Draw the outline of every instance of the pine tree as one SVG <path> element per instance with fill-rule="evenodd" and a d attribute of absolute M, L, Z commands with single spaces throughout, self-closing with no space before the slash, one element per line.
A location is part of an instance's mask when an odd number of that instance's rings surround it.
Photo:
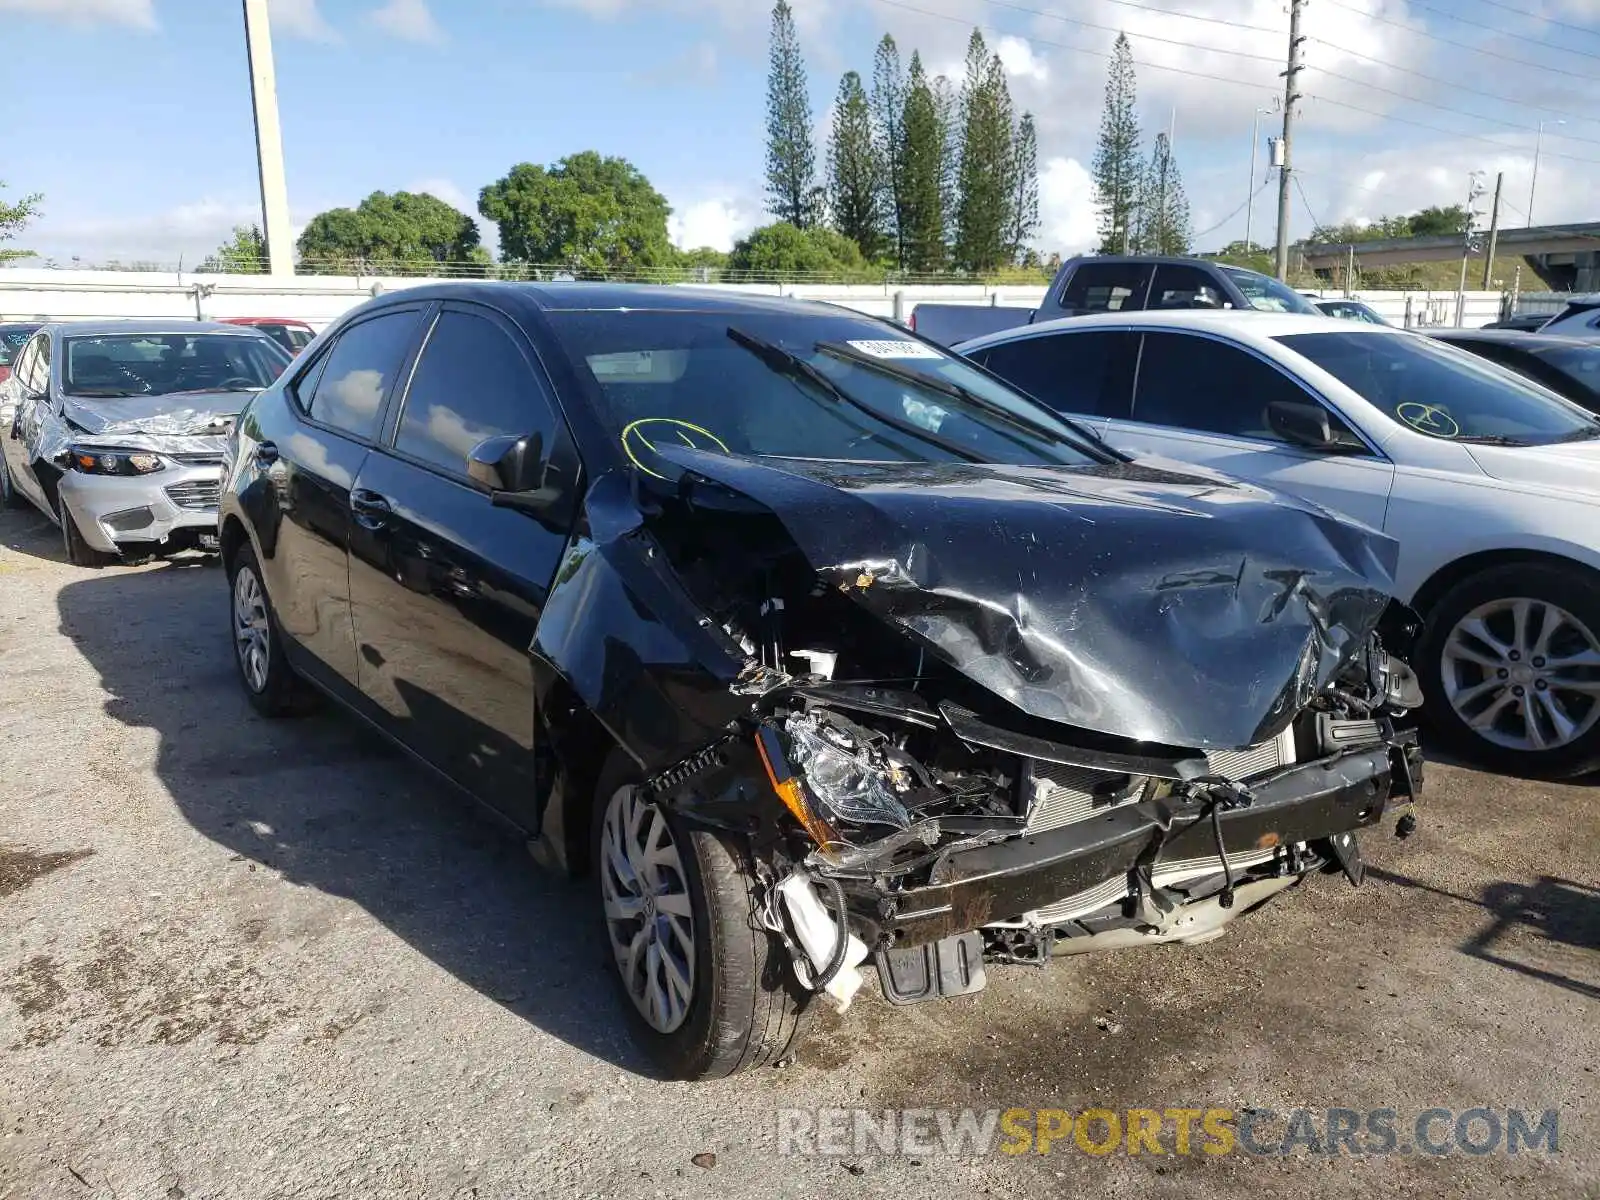
<path fill-rule="evenodd" d="M 1139 214 L 1138 246 L 1143 253 L 1178 255 L 1189 253 L 1191 235 L 1189 207 L 1167 133 L 1156 135 L 1155 144 L 1141 187 L 1142 202 Z"/>
<path fill-rule="evenodd" d="M 828 152 L 829 202 L 835 229 L 855 241 L 868 261 L 877 259 L 885 245 L 882 199 L 885 189 L 881 160 L 874 144 L 870 106 L 860 76 L 852 70 L 843 76 L 835 105 L 833 130 Z"/>
<path fill-rule="evenodd" d="M 1031 113 L 1023 113 L 1013 141 L 1013 160 L 1010 174 L 1012 191 L 1009 219 L 1008 249 L 1012 264 L 1022 265 L 1040 226 L 1039 188 L 1037 162 L 1037 139 L 1034 119 Z"/>
<path fill-rule="evenodd" d="M 1099 212 L 1100 253 L 1119 253 L 1134 234 L 1141 168 L 1139 147 L 1141 138 L 1135 107 L 1136 83 L 1130 45 L 1125 34 L 1118 34 L 1108 72 L 1099 141 L 1092 168 L 1096 202 Z"/>
<path fill-rule="evenodd" d="M 945 265 L 949 265 L 953 251 L 956 228 L 954 219 L 960 194 L 959 170 L 961 129 L 959 92 L 945 75 L 938 75 L 930 81 L 938 123 L 940 154 L 940 194 L 945 226 Z"/>
<path fill-rule="evenodd" d="M 768 89 L 768 130 L 767 163 L 768 208 L 775 217 L 803 229 L 810 226 L 816 217 L 817 199 L 815 151 L 812 139 L 812 123 L 805 68 L 788 0 L 777 0 L 772 15 Z"/>
<path fill-rule="evenodd" d="M 962 124 L 954 257 L 956 266 L 973 273 L 992 271 L 1009 259 L 1010 208 L 1013 200 L 1013 111 L 1004 69 L 997 55 L 991 55 L 980 32 L 975 28 L 969 41 L 960 110 Z"/>
<path fill-rule="evenodd" d="M 904 166 L 905 214 L 902 230 L 905 246 L 905 269 L 911 272 L 932 273 L 944 270 L 947 259 L 944 185 L 946 176 L 946 131 L 938 100 L 922 66 L 920 55 L 914 52 L 910 63 L 904 116 L 905 156 Z"/>
<path fill-rule="evenodd" d="M 903 269 L 906 257 L 903 229 L 905 218 L 905 184 L 904 180 L 906 83 L 897 45 L 889 34 L 885 34 L 879 43 L 875 55 L 871 98 L 873 137 L 879 160 L 883 193 L 880 199 L 880 209 L 892 247 L 896 264 Z"/>

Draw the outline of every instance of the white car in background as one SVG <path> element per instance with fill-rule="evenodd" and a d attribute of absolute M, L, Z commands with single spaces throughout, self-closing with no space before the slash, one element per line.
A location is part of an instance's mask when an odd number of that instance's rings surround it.
<path fill-rule="evenodd" d="M 1133 457 L 1158 456 L 1198 464 L 1321 503 L 1395 536 L 1401 546 L 1396 592 L 1423 616 L 1425 626 L 1414 656 L 1439 740 L 1502 770 L 1567 777 L 1600 768 L 1600 419 L 1522 376 L 1418 334 L 1334 318 L 1190 310 L 1078 317 L 981 337 L 957 351 L 1101 435 L 1111 446 Z"/>

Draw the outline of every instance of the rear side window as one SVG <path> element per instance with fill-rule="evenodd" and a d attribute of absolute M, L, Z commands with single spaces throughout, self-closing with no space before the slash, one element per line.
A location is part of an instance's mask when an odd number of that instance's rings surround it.
<path fill-rule="evenodd" d="M 409 310 L 383 314 L 346 328 L 322 362 L 312 392 L 299 394 L 303 405 L 314 420 L 363 440 L 373 440 L 377 434 L 382 403 L 405 361 L 415 334 L 417 312 Z"/>
<path fill-rule="evenodd" d="M 1275 368 L 1239 348 L 1212 339 L 1177 333 L 1146 333 L 1139 363 L 1133 418 L 1147 423 L 1257 439 L 1280 440 L 1269 426 L 1265 413 L 1272 400 L 1317 403 L 1312 396 Z"/>
<path fill-rule="evenodd" d="M 1149 264 L 1127 263 L 1103 263 L 1086 262 L 1076 268 L 1065 286 L 1061 300 L 1063 308 L 1078 313 L 1142 310 L 1150 277 Z"/>
<path fill-rule="evenodd" d="M 467 455 L 481 442 L 499 436 L 541 435 L 547 452 L 557 423 L 554 410 L 528 361 L 507 333 L 489 319 L 447 310 L 434 325 L 412 378 L 395 443 L 397 450 L 456 475 L 465 475 Z"/>
<path fill-rule="evenodd" d="M 1211 275 L 1195 267 L 1175 264 L 1164 264 L 1157 267 L 1148 306 L 1151 310 L 1160 309 L 1219 308 L 1227 306 L 1223 294 Z"/>
<path fill-rule="evenodd" d="M 1092 332 L 1084 331 L 1031 337 L 987 348 L 979 360 L 989 370 L 1054 410 L 1070 415 L 1122 417 L 1128 416 L 1133 362 L 1139 335 L 1123 332 Z"/>

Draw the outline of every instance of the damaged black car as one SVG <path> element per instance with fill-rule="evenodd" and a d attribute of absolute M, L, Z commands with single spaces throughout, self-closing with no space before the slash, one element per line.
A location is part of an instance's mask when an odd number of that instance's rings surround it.
<path fill-rule="evenodd" d="M 641 1043 L 661 1070 L 686 1079 L 721 1075 L 787 1057 L 819 1000 L 846 1009 L 871 968 L 891 1004 L 917 1003 L 981 990 L 987 963 L 1045 964 L 1058 955 L 1215 938 L 1230 921 L 1318 872 L 1362 879 L 1357 833 L 1391 819 L 1405 833 L 1423 770 L 1405 715 L 1421 700 L 1403 656 L 1415 625 L 1391 597 L 1392 541 L 1322 510 L 1192 466 L 1126 459 L 975 366 L 883 321 L 834 307 L 679 288 L 455 283 L 396 292 L 354 310 L 246 409 L 230 438 L 218 530 L 230 583 L 230 632 L 247 697 L 265 715 L 287 715 L 331 694 L 521 832 L 541 863 L 590 878 L 597 925 Z"/>

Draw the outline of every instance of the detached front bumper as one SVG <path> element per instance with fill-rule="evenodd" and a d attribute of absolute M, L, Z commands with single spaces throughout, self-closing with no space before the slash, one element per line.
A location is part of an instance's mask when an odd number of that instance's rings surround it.
<path fill-rule="evenodd" d="M 929 883 L 881 898 L 875 922 L 897 947 L 917 946 L 994 925 L 1012 923 L 1024 914 L 1059 909 L 1063 899 L 1087 895 L 1098 898 L 1101 907 L 1136 899 L 1140 873 L 1159 890 L 1163 864 L 1214 861 L 1221 870 L 1212 818 L 1201 809 L 1163 813 L 1146 804 L 1133 804 L 1066 826 L 952 854 L 936 865 Z M 1334 858 L 1350 852 L 1352 844 L 1338 837 L 1378 823 L 1396 802 L 1406 804 L 1421 781 L 1422 759 L 1413 741 L 1397 741 L 1287 768 L 1248 785 L 1253 799 L 1248 806 L 1218 812 L 1222 840 L 1231 861 L 1259 864 L 1280 848 L 1325 842 Z"/>
<path fill-rule="evenodd" d="M 59 483 L 60 498 L 88 546 L 103 553 L 116 553 L 121 545 L 132 543 L 161 545 L 175 540 L 198 542 L 201 535 L 215 535 L 221 476 L 219 464 L 170 466 L 145 476 L 101 476 L 66 470 Z"/>

